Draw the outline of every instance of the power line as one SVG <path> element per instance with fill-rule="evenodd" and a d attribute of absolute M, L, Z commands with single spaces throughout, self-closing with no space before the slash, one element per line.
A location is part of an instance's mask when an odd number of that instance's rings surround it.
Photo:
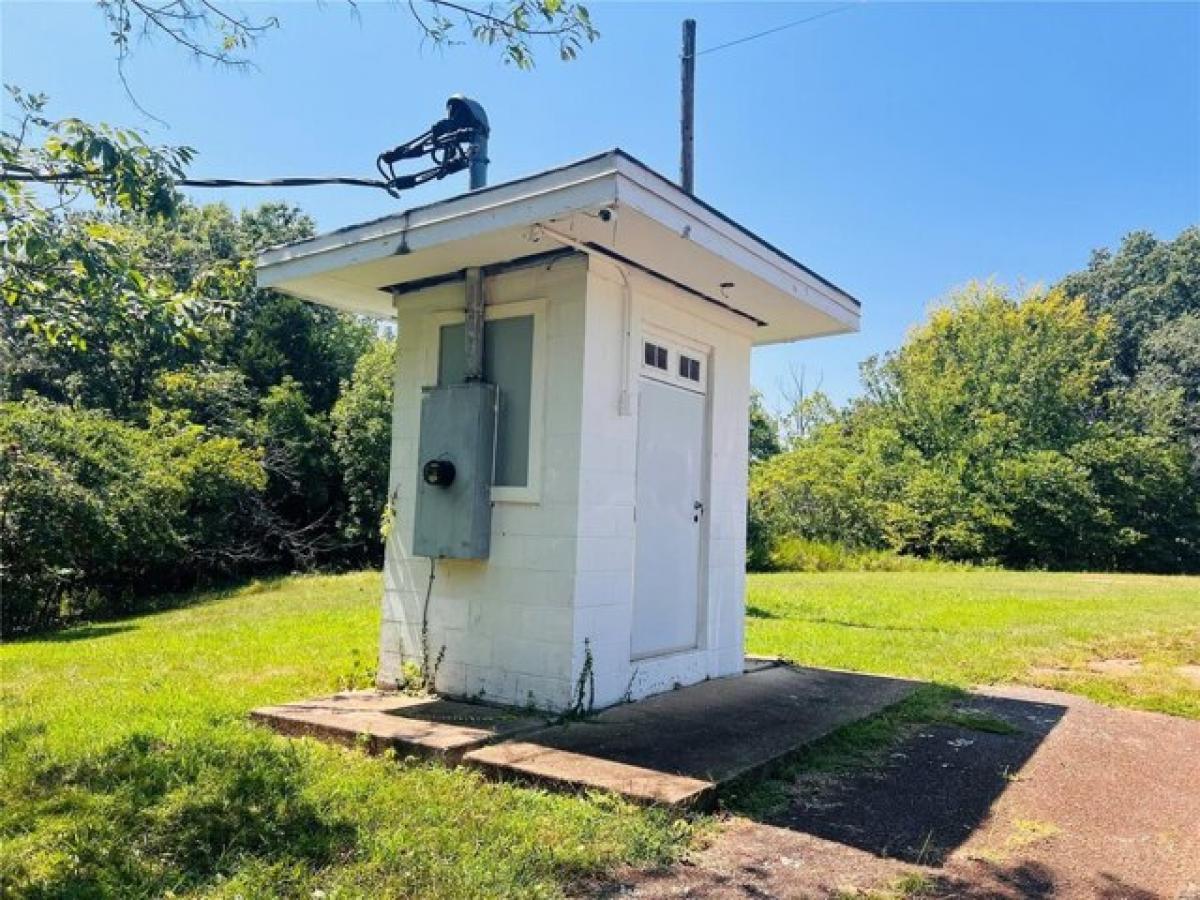
<path fill-rule="evenodd" d="M 207 179 L 185 178 L 176 180 L 176 184 L 189 187 L 220 188 L 231 187 L 297 187 L 327 185 L 356 186 L 387 189 L 388 183 L 379 179 L 368 179 L 352 177 L 286 177 L 282 178 L 255 180 L 231 179 Z"/>
<path fill-rule="evenodd" d="M 215 188 L 252 187 L 295 187 L 331 185 L 371 187 L 386 190 L 389 185 L 384 180 L 349 177 L 286 177 L 270 179 L 186 178 L 171 179 L 175 185 L 187 187 Z M 16 171 L 6 168 L 0 171 L 0 180 L 43 183 L 84 182 L 102 178 L 101 173 L 84 171 L 42 172 L 27 170 Z"/>
<path fill-rule="evenodd" d="M 697 56 L 715 52 L 773 34 L 810 22 L 845 11 L 866 0 L 859 0 L 859 2 L 846 3 L 841 6 L 830 9 L 817 14 L 796 20 L 759 32 L 721 44 L 698 51 Z"/>

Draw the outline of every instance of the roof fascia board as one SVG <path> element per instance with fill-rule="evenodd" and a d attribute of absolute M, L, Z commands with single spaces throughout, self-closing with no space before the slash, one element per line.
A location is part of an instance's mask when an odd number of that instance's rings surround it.
<path fill-rule="evenodd" d="M 634 177 L 642 184 L 661 196 L 680 198 L 684 203 L 675 202 L 682 209 L 686 205 L 690 214 L 697 215 L 697 210 L 730 230 L 730 236 L 756 252 L 770 254 L 777 265 L 803 272 L 806 278 L 820 284 L 823 291 L 838 298 L 856 309 L 861 306 L 858 300 L 837 285 L 788 255 L 730 217 L 722 213 L 696 196 L 685 192 L 676 184 L 628 153 L 618 148 L 612 152 L 618 157 L 620 171 L 628 177 Z"/>
<path fill-rule="evenodd" d="M 264 287 L 318 271 L 361 263 L 517 225 L 530 224 L 593 206 L 601 206 L 615 201 L 615 154 L 609 153 L 570 167 L 432 204 L 360 226 L 351 227 L 310 240 L 264 251 L 258 256 L 259 281 Z"/>
<path fill-rule="evenodd" d="M 844 294 L 833 291 L 803 270 L 696 204 L 690 202 L 688 210 L 646 180 L 640 165 L 630 165 L 623 160 L 623 168 L 618 186 L 618 203 L 626 203 L 649 217 L 662 223 L 685 240 L 690 240 L 706 250 L 753 274 L 782 291 L 850 326 L 855 326 L 860 318 L 859 308 Z"/>
<path fill-rule="evenodd" d="M 510 228 L 526 226 L 571 214 L 582 208 L 606 206 L 613 203 L 616 195 L 616 176 L 610 172 L 570 184 L 552 187 L 532 196 L 528 195 L 419 222 L 411 222 L 406 226 L 375 235 L 365 235 L 354 241 L 275 262 L 265 262 L 259 266 L 259 284 L 264 288 L 295 279 L 465 240 Z"/>

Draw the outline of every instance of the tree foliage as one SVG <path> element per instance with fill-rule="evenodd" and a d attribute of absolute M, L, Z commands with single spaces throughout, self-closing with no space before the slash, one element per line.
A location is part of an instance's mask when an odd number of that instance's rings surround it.
<path fill-rule="evenodd" d="M 586 6 L 565 0 L 509 0 L 503 3 L 482 5 L 441 0 L 413 0 L 405 7 L 427 41 L 442 47 L 463 43 L 465 38 L 500 50 L 502 60 L 525 70 L 534 67 L 536 43 L 550 43 L 563 61 L 575 58 L 584 43 L 599 37 Z M 139 40 L 162 38 L 177 45 L 197 59 L 232 68 L 250 67 L 249 52 L 259 39 L 282 26 L 276 16 L 250 17 L 233 5 L 215 0 L 99 0 L 98 5 L 107 24 L 116 50 L 119 71 L 124 80 L 124 65 Z M 347 7 L 357 15 L 357 0 L 347 0 Z"/>
<path fill-rule="evenodd" d="M 749 457 L 751 465 L 765 461 L 780 453 L 782 448 L 778 432 L 778 427 L 765 407 L 760 393 L 755 391 L 751 394 L 749 413 Z"/>
<path fill-rule="evenodd" d="M 395 341 L 379 338 L 368 351 L 359 358 L 350 381 L 344 383 L 341 394 L 331 413 L 335 454 L 343 482 L 347 507 L 342 526 L 343 538 L 362 549 L 372 558 L 378 558 L 382 549 L 379 538 L 381 516 L 387 501 L 391 439 L 391 419 L 396 358 Z"/>
<path fill-rule="evenodd" d="M 4 497 L 10 512 L 1 550 L 28 613 L 6 621 L 8 627 L 45 627 L 63 617 L 112 611 L 128 596 L 230 575 L 355 564 L 378 556 L 379 535 L 356 524 L 383 509 L 383 489 L 373 493 L 361 483 L 363 472 L 387 463 L 386 443 L 379 459 L 359 460 L 355 452 L 377 452 L 378 446 L 348 432 L 355 427 L 372 436 L 386 430 L 391 411 L 375 402 L 346 419 L 336 454 L 331 411 L 345 385 L 353 384 L 357 360 L 376 341 L 372 325 L 255 287 L 251 260 L 258 248 L 311 235 L 313 223 L 294 208 L 273 204 L 236 214 L 221 205 L 199 207 L 179 201 L 170 217 L 151 217 L 140 211 L 95 210 L 76 214 L 75 228 L 94 221 L 109 225 L 124 266 L 152 269 L 173 285 L 200 285 L 202 301 L 222 311 L 195 323 L 184 340 L 151 313 L 131 317 L 125 305 L 102 296 L 76 323 L 75 340 L 49 341 L 10 307 L 0 319 L 5 417 L 13 422 Z M 245 476 L 244 460 L 253 460 L 254 478 L 240 477 L 238 491 L 219 491 L 220 478 L 206 486 L 193 478 L 200 461 L 231 453 L 230 471 Z M 173 516 L 179 507 L 191 515 L 184 538 L 172 518 L 138 530 L 159 540 L 150 546 L 112 535 L 152 515 Z M 91 441 L 101 460 L 85 472 L 112 471 L 99 481 L 76 473 L 74 441 Z M 99 540 L 105 547 L 84 552 L 60 543 Z M 173 479 L 189 488 L 154 495 L 148 491 Z M 128 509 L 115 504 L 115 492 L 143 498 Z M 67 435 L 46 446 L 30 436 L 52 431 Z M 48 540 L 57 527 L 63 538 Z"/>
<path fill-rule="evenodd" d="M 135 132 L 88 124 L 76 119 L 51 120 L 45 116 L 46 97 L 22 93 L 11 86 L 8 90 L 18 110 L 14 128 L 0 132 L 0 163 L 9 174 L 40 173 L 45 180 L 35 188 L 10 176 L 0 180 L 0 218 L 5 236 L 0 243 L 0 296 L 9 323 L 52 346 L 65 342 L 80 350 L 87 349 L 87 333 L 100 319 L 108 323 L 120 318 L 120 327 L 166 331 L 173 340 L 185 341 L 210 313 L 209 292 L 203 291 L 203 273 L 183 284 L 156 267 L 143 265 L 128 250 L 139 243 L 139 236 L 114 219 L 112 215 L 134 215 L 158 222 L 172 215 L 180 201 L 173 182 L 193 155 L 189 148 L 151 148 Z M 79 214 L 79 200 L 87 199 L 100 214 Z"/>
<path fill-rule="evenodd" d="M 23 402 L 0 402 L 0 578 L 4 582 L 3 632 L 50 626 L 80 614 L 121 612 L 131 608 L 137 591 L 148 583 L 164 589 L 183 585 L 198 568 L 214 574 L 228 568 L 242 545 L 254 541 L 249 510 L 253 496 L 266 486 L 260 454 L 237 439 L 211 434 L 204 427 L 159 416 L 147 429 L 123 423 L 100 411 L 83 411 L 27 397 Z"/>
<path fill-rule="evenodd" d="M 1069 294 L 1083 298 L 1093 314 L 1110 316 L 1115 326 L 1114 364 L 1110 377 L 1115 385 L 1128 389 L 1129 413 L 1146 421 L 1149 427 L 1176 429 L 1188 446 L 1195 468 L 1200 469 L 1200 226 L 1186 229 L 1172 241 L 1158 240 L 1145 231 L 1130 234 L 1116 253 L 1105 250 L 1095 252 L 1087 269 L 1066 277 L 1059 287 Z"/>
<path fill-rule="evenodd" d="M 1200 313 L 1200 227 L 1194 226 L 1183 231 L 1173 241 L 1163 241 L 1144 231 L 1133 232 L 1126 237 L 1118 251 L 1100 250 L 1094 252 L 1088 268 L 1064 278 L 1059 286 L 1068 295 L 1082 298 L 1093 313 L 1110 316 L 1115 326 L 1114 376 L 1130 380 L 1136 378 L 1144 366 L 1146 345 L 1164 328 L 1169 329 L 1183 317 Z"/>
<path fill-rule="evenodd" d="M 1181 262 L 1188 272 L 1199 246 L 1187 232 L 1176 243 L 1190 248 L 1183 255 L 1150 246 L 1135 235 L 1120 253 L 1123 293 L 1101 263 L 1093 262 L 1092 280 L 1070 277 L 1058 288 L 1015 297 L 994 284 L 970 285 L 933 312 L 897 351 L 864 364 L 865 395 L 794 443 L 792 449 L 752 469 L 751 519 L 758 524 L 756 559 L 770 558 L 770 548 L 785 539 L 807 539 L 951 560 L 997 561 L 1010 566 L 1188 571 L 1200 570 L 1200 480 L 1187 432 L 1192 323 L 1188 294 L 1168 266 L 1129 263 L 1128 253 Z M 1103 290 L 1087 295 L 1084 283 L 1100 284 Z M 1146 298 L 1140 305 L 1126 297 L 1129 291 Z"/>

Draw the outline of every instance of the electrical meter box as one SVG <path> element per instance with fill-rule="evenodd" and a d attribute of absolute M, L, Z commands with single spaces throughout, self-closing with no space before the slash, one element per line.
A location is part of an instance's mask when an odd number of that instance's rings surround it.
<path fill-rule="evenodd" d="M 490 492 L 493 473 L 498 392 L 494 385 L 477 382 L 423 388 L 421 407 L 413 555 L 435 558 L 482 559 L 489 555 L 491 524 Z"/>

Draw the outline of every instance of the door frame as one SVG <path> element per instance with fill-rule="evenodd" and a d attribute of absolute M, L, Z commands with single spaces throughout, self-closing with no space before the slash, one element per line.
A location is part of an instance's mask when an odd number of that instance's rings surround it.
<path fill-rule="evenodd" d="M 709 586 L 709 553 L 711 502 L 713 372 L 714 358 L 713 348 L 670 329 L 642 320 L 637 341 L 637 384 L 639 395 L 636 443 L 640 439 L 641 421 L 640 391 L 643 380 L 650 380 L 666 387 L 702 396 L 701 455 L 699 497 L 704 509 L 699 523 L 696 592 L 697 616 L 695 640 L 692 645 L 646 654 L 633 654 L 633 629 L 630 630 L 630 662 L 634 663 L 664 660 L 671 657 L 706 652 L 710 646 L 709 624 L 711 617 Z M 677 354 L 682 350 L 699 357 L 702 365 L 700 385 L 694 388 L 676 377 Z M 643 349 L 646 341 L 663 344 L 669 351 L 668 372 L 661 375 L 643 362 Z M 635 462 L 634 554 L 636 558 L 640 524 L 636 512 L 636 498 L 640 475 Z M 636 562 L 630 575 L 634 578 L 632 601 L 636 604 Z"/>

